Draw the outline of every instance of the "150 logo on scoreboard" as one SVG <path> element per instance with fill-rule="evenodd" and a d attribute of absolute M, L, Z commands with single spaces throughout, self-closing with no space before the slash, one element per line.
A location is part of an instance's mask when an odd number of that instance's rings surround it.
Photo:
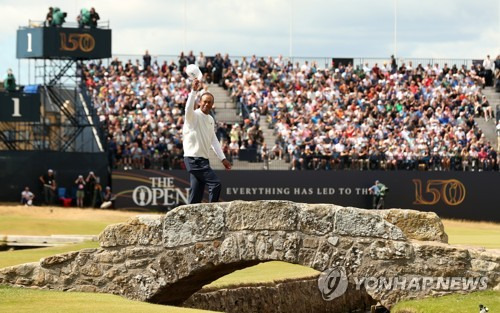
<path fill-rule="evenodd" d="M 433 205 L 437 203 L 441 200 L 447 205 L 454 206 L 461 204 L 464 200 L 466 195 L 466 188 L 461 182 L 455 179 L 443 180 L 427 180 L 425 186 L 425 190 L 423 190 L 421 179 L 412 179 L 415 187 L 415 200 L 412 204 L 429 205 Z"/>
<path fill-rule="evenodd" d="M 95 47 L 95 40 L 93 36 L 87 33 L 66 33 L 62 32 L 58 35 L 60 35 L 60 50 L 65 51 L 74 51 L 79 50 L 83 52 L 91 52 Z"/>

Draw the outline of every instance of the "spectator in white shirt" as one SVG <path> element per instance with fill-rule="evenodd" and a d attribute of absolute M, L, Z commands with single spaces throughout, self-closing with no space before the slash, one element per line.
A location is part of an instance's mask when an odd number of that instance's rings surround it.
<path fill-rule="evenodd" d="M 35 198 L 34 194 L 30 191 L 29 187 L 26 186 L 24 190 L 22 191 L 21 196 L 21 203 L 25 205 L 25 206 L 29 206 L 33 205 L 33 199 Z"/>
<path fill-rule="evenodd" d="M 483 61 L 483 65 L 485 72 L 485 86 L 493 86 L 493 72 L 494 64 L 492 60 L 490 59 L 490 55 L 487 55 L 487 58 Z"/>

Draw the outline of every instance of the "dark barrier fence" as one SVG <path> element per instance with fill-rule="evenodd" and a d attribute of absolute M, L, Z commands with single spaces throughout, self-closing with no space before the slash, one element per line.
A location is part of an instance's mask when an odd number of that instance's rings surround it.
<path fill-rule="evenodd" d="M 36 196 L 35 203 L 39 204 L 43 201 L 42 188 L 39 177 L 50 169 L 54 170 L 56 177 L 57 186 L 67 188 L 70 197 L 73 188 L 75 179 L 81 174 L 85 177 L 90 171 L 94 171 L 95 175 L 100 177 L 101 185 L 106 187 L 110 181 L 108 172 L 107 157 L 105 153 L 89 153 L 42 151 L 0 151 L 0 170 L 1 176 L 0 201 L 20 201 L 21 192 L 27 185 Z"/>
<path fill-rule="evenodd" d="M 496 172 L 418 172 L 330 171 L 326 172 L 310 171 L 216 171 L 223 184 L 221 201 L 242 200 L 287 200 L 306 203 L 330 203 L 346 206 L 351 206 L 368 209 L 372 207 L 372 197 L 369 193 L 369 189 L 377 178 L 389 188 L 385 201 L 385 208 L 400 208 L 436 212 L 440 217 L 475 220 L 500 221 L 500 203 L 499 198 L 500 174 Z M 186 202 L 189 190 L 189 175 L 184 171 L 141 170 L 143 171 L 113 171 L 113 193 L 118 196 L 115 204 L 117 208 L 141 208 L 155 210 L 167 210 Z"/>

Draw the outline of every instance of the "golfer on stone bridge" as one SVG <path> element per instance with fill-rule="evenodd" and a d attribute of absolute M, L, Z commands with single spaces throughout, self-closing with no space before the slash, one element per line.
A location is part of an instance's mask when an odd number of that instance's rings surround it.
<path fill-rule="evenodd" d="M 221 190 L 221 183 L 219 179 L 211 168 L 209 162 L 209 150 L 210 145 L 227 170 L 231 170 L 231 164 L 225 157 L 215 133 L 214 120 L 210 113 L 214 103 L 214 97 L 211 93 L 207 92 L 202 93 L 198 109 L 194 110 L 195 100 L 199 90 L 201 89 L 201 83 L 197 77 L 192 82 L 192 88 L 187 101 L 185 109 L 185 119 L 183 129 L 183 138 L 184 160 L 187 170 L 190 174 L 190 185 L 189 204 L 202 202 L 205 186 L 208 185 L 209 197 L 209 202 L 217 202 L 219 198 Z"/>

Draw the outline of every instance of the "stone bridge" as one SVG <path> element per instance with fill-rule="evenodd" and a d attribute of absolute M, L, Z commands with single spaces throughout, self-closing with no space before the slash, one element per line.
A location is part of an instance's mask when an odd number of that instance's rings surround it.
<path fill-rule="evenodd" d="M 98 292 L 117 294 L 132 299 L 156 303 L 179 305 L 206 284 L 231 272 L 262 262 L 276 260 L 303 265 L 322 271 L 337 266 L 344 266 L 348 278 L 350 291 L 356 286 L 353 277 L 403 277 L 409 281 L 413 279 L 422 280 L 424 276 L 485 278 L 482 282 L 487 289 L 500 287 L 500 254 L 498 250 L 468 249 L 448 245 L 441 220 L 433 213 L 394 209 L 382 211 L 365 210 L 326 204 L 303 204 L 284 201 L 261 201 L 251 202 L 236 201 L 228 203 L 201 204 L 181 206 L 163 216 L 144 215 L 133 218 L 126 223 L 110 225 L 99 236 L 101 248 L 83 250 L 45 258 L 38 262 L 0 269 L 0 283 L 20 286 L 73 291 Z M 432 295 L 450 293 L 449 289 L 438 290 L 431 288 L 406 288 L 402 290 L 388 290 L 384 288 L 360 290 L 388 307 L 401 300 Z"/>

